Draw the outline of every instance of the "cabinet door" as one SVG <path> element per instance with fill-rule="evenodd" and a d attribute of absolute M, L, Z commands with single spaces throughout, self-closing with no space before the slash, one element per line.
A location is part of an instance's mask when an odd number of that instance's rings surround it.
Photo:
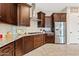
<path fill-rule="evenodd" d="M 48 43 L 54 43 L 55 39 L 54 40 L 54 35 L 46 35 L 45 42 Z"/>
<path fill-rule="evenodd" d="M 56 22 L 60 22 L 61 20 L 61 14 L 59 13 L 55 13 L 54 16 L 54 21 Z"/>
<path fill-rule="evenodd" d="M 36 48 L 42 45 L 43 45 L 43 41 L 44 43 L 42 35 L 35 35 L 34 38 L 34 48 Z"/>
<path fill-rule="evenodd" d="M 24 50 L 23 41 L 24 38 L 21 38 L 15 41 L 15 54 L 16 56 L 20 56 L 24 54 Z"/>
<path fill-rule="evenodd" d="M 66 22 L 66 13 L 54 13 L 54 21 L 57 22 Z"/>
<path fill-rule="evenodd" d="M 9 20 L 8 23 L 10 20 L 10 24 L 18 25 L 17 24 L 17 4 L 15 3 L 13 4 L 9 4 L 8 7 L 8 13 L 11 13 L 7 15 L 7 20 Z"/>
<path fill-rule="evenodd" d="M 66 13 L 61 13 L 61 22 L 66 22 Z"/>
<path fill-rule="evenodd" d="M 40 43 L 39 39 L 40 39 L 38 35 L 35 35 L 34 38 L 34 48 L 36 48 L 40 46 L 39 41 Z"/>
<path fill-rule="evenodd" d="M 29 52 L 34 49 L 34 40 L 33 36 L 26 36 L 28 37 L 24 37 L 24 51 L 25 53 Z"/>
<path fill-rule="evenodd" d="M 43 44 L 45 44 L 45 40 L 46 34 L 43 34 Z"/>
<path fill-rule="evenodd" d="M 45 14 L 42 14 L 42 27 L 45 27 Z"/>
<path fill-rule="evenodd" d="M 18 4 L 19 16 L 19 20 L 18 18 L 19 22 L 19 25 L 22 26 L 30 26 L 30 7 L 27 6 L 22 4 Z"/>
<path fill-rule="evenodd" d="M 0 15 L 1 13 L 0 21 L 2 22 L 6 22 L 6 14 L 7 8 L 7 4 L 1 3 L 0 4 Z M 6 6 L 5 7 L 5 5 L 6 5 Z"/>
<path fill-rule="evenodd" d="M 13 42 L 9 44 L 5 46 L 4 45 L 1 49 L 0 47 L 0 56 L 14 56 L 14 42 Z"/>
<path fill-rule="evenodd" d="M 16 25 L 14 24 L 17 24 L 17 5 L 12 3 L 2 3 L 0 4 L 1 10 L 0 8 L 1 16 L 1 20 L 0 21 L 4 22 L 5 23 L 12 24 Z"/>
<path fill-rule="evenodd" d="M 41 21 L 38 21 L 38 27 L 45 27 L 45 13 L 41 12 L 39 12 L 37 13 L 38 19 Z"/>

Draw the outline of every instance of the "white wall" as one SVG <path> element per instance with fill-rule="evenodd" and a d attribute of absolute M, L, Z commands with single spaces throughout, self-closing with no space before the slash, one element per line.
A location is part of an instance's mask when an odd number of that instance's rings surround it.
<path fill-rule="evenodd" d="M 79 5 L 79 3 L 36 3 L 36 8 L 38 8 L 40 10 L 45 11 L 45 12 L 48 16 L 49 12 L 50 14 L 54 12 L 63 12 L 61 11 L 67 7 L 78 7 Z"/>

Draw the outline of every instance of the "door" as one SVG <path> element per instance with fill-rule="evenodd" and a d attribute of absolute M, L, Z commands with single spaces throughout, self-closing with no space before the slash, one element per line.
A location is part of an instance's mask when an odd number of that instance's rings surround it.
<path fill-rule="evenodd" d="M 79 43 L 79 14 L 73 13 L 72 14 L 71 13 L 68 21 L 69 27 L 69 31 L 68 34 L 69 32 L 68 38 L 69 36 L 69 43 Z"/>

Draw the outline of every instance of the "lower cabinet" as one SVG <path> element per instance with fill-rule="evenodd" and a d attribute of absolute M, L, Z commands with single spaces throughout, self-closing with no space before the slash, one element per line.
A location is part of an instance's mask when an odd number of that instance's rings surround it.
<path fill-rule="evenodd" d="M 36 48 L 44 44 L 44 35 L 40 34 L 42 35 L 35 35 L 34 38 L 34 48 Z"/>
<path fill-rule="evenodd" d="M 16 56 L 20 56 L 25 54 L 40 46 L 43 46 L 41 45 L 45 44 L 45 35 L 41 34 L 38 35 L 26 36 L 19 39 L 15 41 L 15 54 Z"/>
<path fill-rule="evenodd" d="M 41 34 L 37 34 L 39 35 L 26 36 L 23 37 L 7 45 L 0 48 L 0 56 L 21 56 L 29 52 L 38 47 L 43 45 L 44 43 L 45 45 L 45 35 Z"/>
<path fill-rule="evenodd" d="M 15 55 L 18 56 L 24 55 L 24 48 L 23 41 L 24 37 L 21 38 L 15 41 Z"/>
<path fill-rule="evenodd" d="M 25 54 L 33 50 L 34 48 L 34 37 L 32 36 L 31 36 L 24 37 L 24 41 L 23 39 L 24 43 L 24 52 Z"/>
<path fill-rule="evenodd" d="M 46 35 L 45 38 L 45 42 L 48 43 L 54 43 L 55 42 L 55 38 L 54 35 Z"/>
<path fill-rule="evenodd" d="M 14 56 L 14 42 L 13 42 L 9 44 L 0 48 L 0 56 Z"/>
<path fill-rule="evenodd" d="M 31 49 L 32 51 L 34 47 L 34 43 L 33 36 L 26 36 L 24 37 L 23 37 L 15 41 L 15 54 L 16 56 L 20 56 L 25 54 L 31 51 Z"/>

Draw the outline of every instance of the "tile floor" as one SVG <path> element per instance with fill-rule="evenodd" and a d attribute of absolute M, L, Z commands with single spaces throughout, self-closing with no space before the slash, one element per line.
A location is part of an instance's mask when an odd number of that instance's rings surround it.
<path fill-rule="evenodd" d="M 25 56 L 79 56 L 79 45 L 77 44 L 68 44 L 70 45 L 62 44 L 46 44 L 42 46 L 36 49 L 35 49 L 32 51 L 24 55 Z"/>

